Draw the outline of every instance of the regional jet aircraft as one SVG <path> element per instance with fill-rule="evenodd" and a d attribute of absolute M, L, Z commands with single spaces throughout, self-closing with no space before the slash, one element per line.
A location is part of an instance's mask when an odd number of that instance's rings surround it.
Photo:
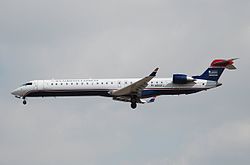
<path fill-rule="evenodd" d="M 20 87 L 14 90 L 12 93 L 15 97 L 23 99 L 23 104 L 27 104 L 26 97 L 49 97 L 72 96 L 99 96 L 110 97 L 117 101 L 130 102 L 131 104 L 131 108 L 135 109 L 137 107 L 137 103 L 141 103 L 141 104 L 154 102 L 157 96 L 164 95 L 171 95 L 190 94 L 206 90 L 217 87 L 221 85 L 218 81 L 221 75 L 225 68 L 231 70 L 237 68 L 233 65 L 233 61 L 237 59 L 233 59 L 226 60 L 220 59 L 213 60 L 209 68 L 202 74 L 198 76 L 188 76 L 184 74 L 173 74 L 172 78 L 155 78 L 158 68 L 155 69 L 152 73 L 145 77 L 140 79 L 138 78 L 109 79 L 68 79 L 36 80 L 30 81 L 24 84 Z"/>

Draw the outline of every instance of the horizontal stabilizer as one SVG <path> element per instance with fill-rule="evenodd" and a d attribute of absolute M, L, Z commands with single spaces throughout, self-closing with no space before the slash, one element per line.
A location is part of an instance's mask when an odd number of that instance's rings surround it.
<path fill-rule="evenodd" d="M 237 58 L 231 58 L 233 59 L 226 60 L 222 59 L 218 59 L 214 60 L 211 64 L 211 67 L 224 68 L 225 68 L 232 70 L 237 68 L 233 65 L 234 62 L 232 61 L 239 59 Z"/>
<path fill-rule="evenodd" d="M 230 70 L 234 70 L 237 69 L 234 65 L 230 64 L 232 65 L 227 65 L 226 68 Z"/>

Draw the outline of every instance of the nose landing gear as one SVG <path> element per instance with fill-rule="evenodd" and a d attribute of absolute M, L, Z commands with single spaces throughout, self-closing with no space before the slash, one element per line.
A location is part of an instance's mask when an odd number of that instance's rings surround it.
<path fill-rule="evenodd" d="M 28 102 L 24 99 L 26 98 L 23 98 L 23 104 L 26 105 L 27 103 Z"/>

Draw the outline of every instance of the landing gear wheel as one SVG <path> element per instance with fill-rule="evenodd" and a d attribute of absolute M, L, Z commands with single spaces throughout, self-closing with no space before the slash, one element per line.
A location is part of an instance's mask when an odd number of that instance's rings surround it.
<path fill-rule="evenodd" d="M 134 109 L 138 106 L 137 105 L 136 102 L 132 102 L 131 104 L 131 108 Z"/>
<path fill-rule="evenodd" d="M 131 108 L 134 109 L 137 107 L 137 102 L 136 101 L 137 97 L 135 96 L 131 96 Z"/>
<path fill-rule="evenodd" d="M 27 101 L 25 100 L 23 100 L 23 104 L 26 105 L 27 103 Z"/>

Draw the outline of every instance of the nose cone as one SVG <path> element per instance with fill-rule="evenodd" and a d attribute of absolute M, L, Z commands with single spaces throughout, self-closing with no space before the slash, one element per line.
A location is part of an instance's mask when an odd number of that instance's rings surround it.
<path fill-rule="evenodd" d="M 10 93 L 15 96 L 20 97 L 22 96 L 21 90 L 22 89 L 19 88 L 15 89 L 15 90 Z"/>

